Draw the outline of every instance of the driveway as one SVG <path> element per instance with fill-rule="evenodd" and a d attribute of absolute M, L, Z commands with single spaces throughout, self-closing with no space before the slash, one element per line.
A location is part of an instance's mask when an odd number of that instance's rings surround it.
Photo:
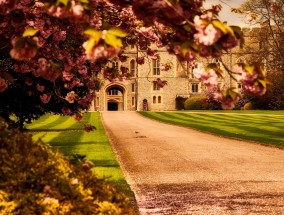
<path fill-rule="evenodd" d="M 284 214 L 284 150 L 264 146 L 252 143 L 210 135 L 190 129 L 158 122 L 144 117 L 135 112 L 102 112 L 102 119 L 106 130 L 127 180 L 135 194 L 141 214 L 167 214 L 171 215 L 179 214 Z"/>

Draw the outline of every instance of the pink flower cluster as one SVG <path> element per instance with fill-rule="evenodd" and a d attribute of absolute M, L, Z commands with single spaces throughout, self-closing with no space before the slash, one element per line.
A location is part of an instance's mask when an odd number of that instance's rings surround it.
<path fill-rule="evenodd" d="M 199 32 L 195 34 L 194 37 L 200 44 L 207 46 L 213 45 L 215 43 L 221 38 L 222 34 L 220 30 L 215 28 L 212 24 L 209 24 L 209 25 L 202 27 L 200 27 L 204 25 L 198 25 L 197 29 L 198 31 Z M 196 24 L 199 24 L 199 16 L 196 16 L 194 20 Z"/>
<path fill-rule="evenodd" d="M 260 96 L 265 94 L 267 89 L 266 88 L 266 80 L 264 72 L 260 66 L 256 64 L 248 66 L 246 66 L 242 64 L 236 66 L 235 71 L 237 74 L 237 78 L 238 82 L 242 84 L 242 89 L 246 92 L 253 95 L 258 95 Z"/>
<path fill-rule="evenodd" d="M 49 103 L 50 99 L 51 99 L 51 95 L 46 94 L 42 94 L 41 96 L 40 94 L 40 100 L 43 101 L 41 102 L 45 104 Z"/>
<path fill-rule="evenodd" d="M 197 68 L 194 68 L 193 71 L 194 76 L 202 81 L 203 81 L 204 85 L 210 88 L 216 87 L 218 84 L 218 76 L 214 70 L 212 69 L 205 69 L 203 65 L 202 64 L 198 64 Z"/>
<path fill-rule="evenodd" d="M 13 49 L 11 49 L 10 53 L 11 57 L 17 60 L 31 60 L 37 53 L 37 41 L 32 39 L 28 39 L 31 41 L 28 41 L 24 38 L 14 38 L 12 41 Z"/>
<path fill-rule="evenodd" d="M 84 131 L 89 132 L 90 132 L 96 129 L 96 127 L 88 124 L 85 124 L 83 127 Z"/>
<path fill-rule="evenodd" d="M 69 102 L 70 103 L 75 103 L 73 102 L 77 99 L 78 95 L 73 91 L 69 92 L 68 92 L 65 98 L 65 100 Z"/>
<path fill-rule="evenodd" d="M 160 65 L 160 70 L 163 71 L 169 71 L 172 67 L 172 63 L 170 62 L 166 63 Z"/>
<path fill-rule="evenodd" d="M 229 110 L 234 108 L 235 106 L 235 104 L 240 98 L 239 94 L 231 89 L 227 89 L 226 91 L 220 92 L 219 91 L 215 93 L 214 94 L 214 99 L 221 102 L 221 105 L 222 109 Z"/>
<path fill-rule="evenodd" d="M 90 53 L 86 53 L 87 59 L 94 61 L 104 59 L 109 59 L 115 57 L 119 53 L 120 49 L 118 48 L 110 47 L 106 47 L 102 45 L 95 45 Z M 87 49 L 87 43 L 86 41 L 83 45 L 84 48 Z"/>
<path fill-rule="evenodd" d="M 0 77 L 0 93 L 5 91 L 6 90 L 8 86 L 5 80 Z"/>
<path fill-rule="evenodd" d="M 167 86 L 167 81 L 162 80 L 159 78 L 157 78 L 156 81 L 157 86 L 160 88 L 163 88 L 166 84 Z"/>

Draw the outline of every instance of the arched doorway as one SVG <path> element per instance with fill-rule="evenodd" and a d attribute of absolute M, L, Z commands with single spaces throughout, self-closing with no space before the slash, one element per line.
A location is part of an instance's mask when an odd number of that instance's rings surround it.
<path fill-rule="evenodd" d="M 110 111 L 123 111 L 124 109 L 124 89 L 120 86 L 116 85 L 112 85 L 106 89 L 106 102 L 107 110 Z"/>
<path fill-rule="evenodd" d="M 107 104 L 107 110 L 110 111 L 118 111 L 118 102 L 114 100 L 109 100 Z"/>

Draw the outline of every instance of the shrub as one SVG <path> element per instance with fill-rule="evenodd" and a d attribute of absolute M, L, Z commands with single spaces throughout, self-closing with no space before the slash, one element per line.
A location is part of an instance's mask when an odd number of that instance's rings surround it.
<path fill-rule="evenodd" d="M 97 178 L 91 170 L 91 163 L 81 159 L 73 159 L 73 162 L 49 146 L 44 144 L 40 141 L 34 142 L 30 134 L 22 133 L 17 130 L 6 130 L 7 125 L 0 120 L 0 150 L 1 154 L 0 159 L 0 214 L 5 215 L 12 214 L 16 215 L 45 214 L 72 214 L 76 215 L 97 214 L 135 214 L 136 212 L 123 194 L 119 192 L 114 186 L 104 180 Z"/>
<path fill-rule="evenodd" d="M 175 102 L 176 100 L 176 110 L 181 110 L 185 109 L 184 106 L 185 100 L 186 102 L 186 98 L 180 97 L 176 97 Z"/>
<path fill-rule="evenodd" d="M 248 102 L 243 106 L 243 110 L 253 110 L 253 106 L 251 102 Z"/>
<path fill-rule="evenodd" d="M 206 97 L 202 96 L 194 96 L 189 98 L 185 101 L 184 105 L 186 110 L 202 110 L 206 109 Z"/>

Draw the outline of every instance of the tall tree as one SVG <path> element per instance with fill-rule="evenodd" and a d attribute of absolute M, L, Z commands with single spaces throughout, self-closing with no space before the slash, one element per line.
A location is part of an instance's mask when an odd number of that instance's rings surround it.
<path fill-rule="evenodd" d="M 160 0 L 156 1 L 148 0 L 48 0 L 2 0 L 0 4 L 0 65 L 0 93 L 11 91 L 11 97 L 18 90 L 25 91 L 27 98 L 32 99 L 31 105 L 40 110 L 36 116 L 49 111 L 67 114 L 73 114 L 88 108 L 92 99 L 92 89 L 98 86 L 97 74 L 102 73 L 106 79 L 113 81 L 126 79 L 128 71 L 124 68 L 113 69 L 106 66 L 113 57 L 118 56 L 121 61 L 125 61 L 124 50 L 128 45 L 136 45 L 141 50 L 145 51 L 151 57 L 157 57 L 150 47 L 151 43 L 155 43 L 159 47 L 165 46 L 169 53 L 175 54 L 180 60 L 193 61 L 198 57 L 220 57 L 223 52 L 243 43 L 243 35 L 241 29 L 235 26 L 229 26 L 218 19 L 220 7 L 215 5 L 208 9 L 202 8 L 203 0 Z M 247 67 L 243 65 L 240 71 L 245 84 L 257 86 L 248 89 L 257 94 L 266 91 L 265 78 L 257 67 Z M 219 68 L 212 64 L 208 67 L 201 68 L 198 74 L 200 78 L 213 85 L 217 81 L 208 81 L 222 76 Z M 238 95 L 230 90 L 219 94 L 220 100 L 231 103 L 237 100 Z M 11 114 L 12 109 L 0 107 L 1 115 Z M 246 75 L 248 68 L 254 73 L 253 80 L 250 73 L 248 83 Z M 15 116 L 22 116 L 23 111 L 14 110 Z M 138 58 L 136 63 L 143 63 L 144 59 Z M 9 101 L 5 94 L 1 102 Z M 14 98 L 18 101 L 25 96 Z M 55 110 L 51 104 L 56 104 L 56 112 Z M 163 85 L 163 80 L 157 80 Z"/>
<path fill-rule="evenodd" d="M 248 31 L 248 35 L 244 54 L 248 61 L 257 61 L 260 63 L 264 64 L 267 74 L 267 76 L 272 84 L 267 94 L 263 97 L 254 97 L 253 99 L 257 108 L 274 109 L 284 109 L 284 87 L 283 83 L 284 75 L 284 1 L 282 0 L 269 1 L 265 0 L 248 0 L 242 5 L 243 11 L 250 11 L 249 15 L 251 15 L 255 18 L 251 20 L 252 30 Z"/>

